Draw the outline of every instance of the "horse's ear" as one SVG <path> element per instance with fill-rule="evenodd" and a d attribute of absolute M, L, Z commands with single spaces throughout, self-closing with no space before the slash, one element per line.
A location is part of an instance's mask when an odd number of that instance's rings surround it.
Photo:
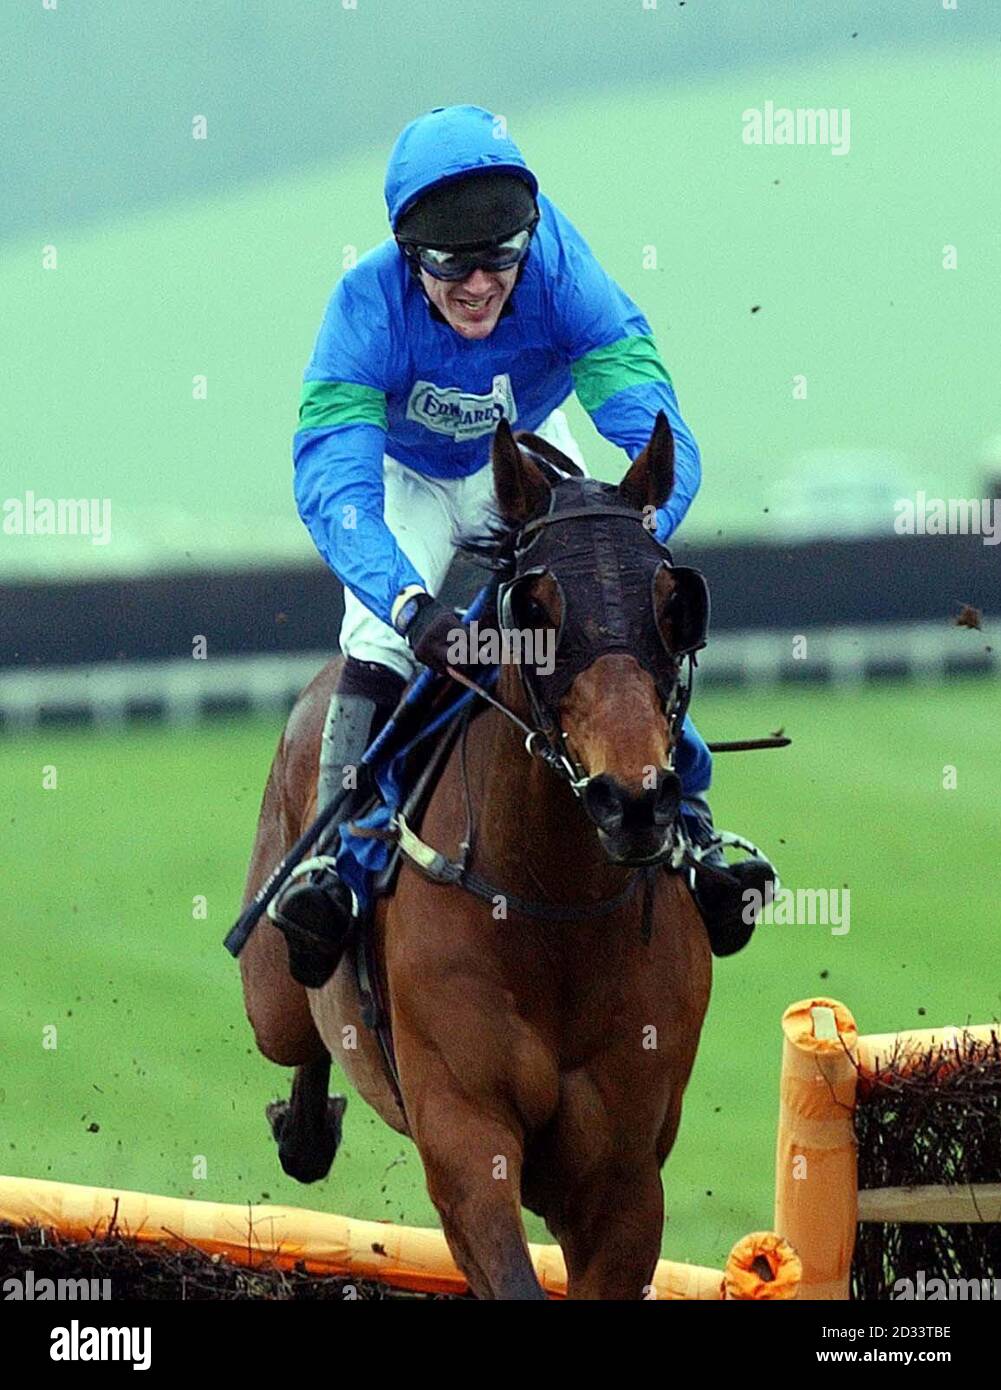
<path fill-rule="evenodd" d="M 660 410 L 651 437 L 647 445 L 636 458 L 619 485 L 619 493 L 626 502 L 641 511 L 648 507 L 661 508 L 670 496 L 674 486 L 674 439 L 666 414 Z"/>
<path fill-rule="evenodd" d="M 521 451 L 514 437 L 507 419 L 502 417 L 495 432 L 492 448 L 492 461 L 495 490 L 501 515 L 508 524 L 521 525 L 540 512 L 548 501 L 550 488 L 540 468 Z"/>

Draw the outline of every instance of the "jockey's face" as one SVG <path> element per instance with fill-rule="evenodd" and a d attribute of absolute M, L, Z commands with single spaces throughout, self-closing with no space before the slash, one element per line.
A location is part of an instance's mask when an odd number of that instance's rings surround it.
<path fill-rule="evenodd" d="M 518 266 L 501 271 L 487 271 L 479 267 L 462 282 L 438 280 L 421 269 L 421 280 L 429 299 L 453 329 L 466 339 L 475 340 L 487 338 L 495 327 L 502 309 L 513 288 L 518 272 Z"/>

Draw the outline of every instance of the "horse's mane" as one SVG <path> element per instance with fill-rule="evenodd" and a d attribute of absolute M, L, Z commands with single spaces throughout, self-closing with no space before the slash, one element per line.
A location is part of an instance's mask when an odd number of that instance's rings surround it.
<path fill-rule="evenodd" d="M 455 537 L 456 548 L 480 566 L 493 572 L 498 582 L 511 577 L 514 571 L 514 546 L 519 527 L 509 523 L 495 511 L 490 517 L 483 530 L 475 534 L 463 534 Z"/>
<path fill-rule="evenodd" d="M 457 548 L 481 566 L 494 572 L 495 580 L 494 586 L 513 576 L 515 565 L 515 541 L 523 523 L 510 523 L 494 509 L 481 532 L 456 537 Z M 519 448 L 528 455 L 554 489 L 572 479 L 580 479 L 585 476 L 580 468 L 566 455 L 547 440 L 530 432 L 520 431 L 514 436 Z"/>

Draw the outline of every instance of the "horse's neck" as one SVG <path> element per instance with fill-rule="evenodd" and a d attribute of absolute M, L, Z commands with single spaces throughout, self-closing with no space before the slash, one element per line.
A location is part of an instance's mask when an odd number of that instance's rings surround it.
<path fill-rule="evenodd" d="M 600 847 L 596 831 L 567 783 L 540 759 L 526 754 L 523 734 L 501 714 L 490 712 L 475 722 L 470 733 L 479 735 L 471 764 L 471 779 L 476 815 L 476 851 L 473 861 L 482 872 L 495 875 L 495 880 L 521 896 L 539 900 L 586 903 L 601 900 L 622 889 L 627 872 L 610 864 Z"/>

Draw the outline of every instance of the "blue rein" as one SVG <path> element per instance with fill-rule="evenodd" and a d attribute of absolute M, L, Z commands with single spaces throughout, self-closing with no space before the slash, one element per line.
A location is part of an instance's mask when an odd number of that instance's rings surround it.
<path fill-rule="evenodd" d="M 305 857 L 337 814 L 349 791 L 345 790 L 320 813 L 271 872 L 225 937 L 223 943 L 232 956 L 238 957 L 262 914 L 296 867 Z M 377 765 L 398 734 L 402 721 L 407 713 L 424 700 L 434 683 L 442 678 L 426 667 L 406 690 L 397 708 L 362 757 L 361 764 L 370 767 Z M 481 616 L 486 608 L 491 585 L 482 588 L 465 611 L 462 621 L 467 624 Z M 419 732 L 412 742 L 417 743 L 437 726 Z"/>

